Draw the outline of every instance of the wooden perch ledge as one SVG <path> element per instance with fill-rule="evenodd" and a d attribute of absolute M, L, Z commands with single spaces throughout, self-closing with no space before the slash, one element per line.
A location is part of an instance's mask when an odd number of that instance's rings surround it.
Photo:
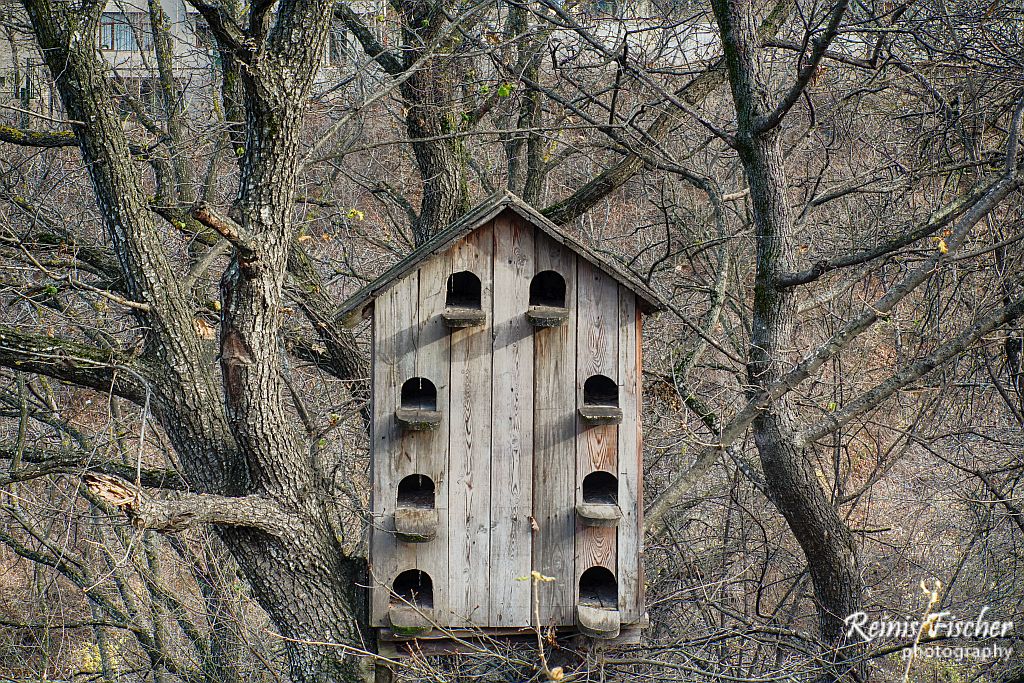
<path fill-rule="evenodd" d="M 260 496 L 227 497 L 212 494 L 178 493 L 158 498 L 148 494 L 130 482 L 119 477 L 93 472 L 83 474 L 83 482 L 91 493 L 108 504 L 124 512 L 135 527 L 169 533 L 181 531 L 195 524 L 211 524 L 257 528 L 279 537 L 287 534 L 298 522 L 268 500 Z"/>

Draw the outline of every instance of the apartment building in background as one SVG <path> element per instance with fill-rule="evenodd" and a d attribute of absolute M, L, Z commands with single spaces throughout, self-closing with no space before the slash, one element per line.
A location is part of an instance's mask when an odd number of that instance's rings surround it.
<path fill-rule="evenodd" d="M 155 41 L 147 0 L 109 0 L 97 26 L 96 46 L 116 77 L 116 87 L 147 102 L 158 92 Z M 8 29 L 0 32 L 0 120 L 28 127 L 46 127 L 38 116 L 51 117 L 59 110 L 59 104 L 50 84 L 50 75 L 33 41 Z M 185 95 L 208 92 L 214 81 L 217 57 L 212 36 L 202 17 L 183 0 L 158 0 L 167 21 L 173 58 L 173 74 Z M 323 67 L 322 78 L 330 78 L 347 57 L 352 47 L 345 32 L 338 27 L 332 32 Z M 376 3 L 361 3 L 367 14 Z M 1 9 L 11 0 L 0 0 Z"/>
<path fill-rule="evenodd" d="M 694 0 L 592 0 L 567 7 L 586 32 L 614 53 L 626 45 L 634 62 L 669 67 L 692 67 L 715 56 L 719 51 L 717 35 L 712 26 L 701 23 L 666 21 L 664 2 L 692 5 Z M 147 0 L 108 0 L 97 27 L 96 45 L 116 76 L 116 87 L 141 99 L 144 104 L 156 104 L 157 72 L 154 35 Z M 6 29 L 0 31 L 0 120 L 28 127 L 46 127 L 49 123 L 38 118 L 56 116 L 60 105 L 50 85 L 50 76 L 32 40 Z M 213 38 L 201 15 L 183 0 L 157 0 L 166 18 L 172 48 L 174 77 L 188 100 L 198 94 L 206 95 L 215 84 L 217 57 Z M 320 93 L 329 93 L 352 71 L 370 62 L 341 23 L 333 26 L 317 80 Z M 349 0 L 349 5 L 356 10 L 387 45 L 389 32 L 384 30 L 393 16 L 387 0 Z M 593 50 L 591 43 L 572 31 L 559 29 L 552 37 L 552 46 L 564 59 Z M 494 23 L 487 32 L 498 34 L 504 30 L 504 10 L 499 4 Z M 0 0 L 1 11 L 15 0 Z"/>

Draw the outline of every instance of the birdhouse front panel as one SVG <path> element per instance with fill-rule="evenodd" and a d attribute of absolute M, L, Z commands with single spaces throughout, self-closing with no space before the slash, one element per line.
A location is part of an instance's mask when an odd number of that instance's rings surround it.
<path fill-rule="evenodd" d="M 613 637 L 623 627 L 640 623 L 643 608 L 640 545 L 639 312 L 636 292 L 514 211 L 504 210 L 429 257 L 377 293 L 373 305 L 373 348 L 372 523 L 370 535 L 371 622 L 396 638 L 477 630 L 510 633 L 533 626 L 530 574 L 534 569 L 546 577 L 539 585 L 539 612 L 542 626 L 574 627 L 597 637 Z"/>

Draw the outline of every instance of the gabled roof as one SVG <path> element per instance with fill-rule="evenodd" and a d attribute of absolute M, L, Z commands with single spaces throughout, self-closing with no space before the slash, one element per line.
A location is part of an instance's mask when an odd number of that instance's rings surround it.
<path fill-rule="evenodd" d="M 661 297 L 644 283 L 612 261 L 598 254 L 567 234 L 520 198 L 508 192 L 494 194 L 447 228 L 439 232 L 394 265 L 375 280 L 358 291 L 343 304 L 338 314 L 339 318 L 350 320 L 357 317 L 369 303 L 399 280 L 415 270 L 421 262 L 446 250 L 460 239 L 506 210 L 511 210 L 552 239 L 568 248 L 636 294 L 645 313 L 665 310 L 667 305 Z"/>

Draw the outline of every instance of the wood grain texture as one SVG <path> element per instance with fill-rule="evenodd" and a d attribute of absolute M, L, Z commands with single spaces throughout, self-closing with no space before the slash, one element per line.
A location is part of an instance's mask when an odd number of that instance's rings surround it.
<path fill-rule="evenodd" d="M 445 627 L 511 629 L 531 626 L 530 582 L 514 580 L 535 569 L 557 580 L 541 585 L 541 616 L 543 625 L 574 625 L 579 578 L 589 566 L 604 566 L 616 575 L 622 624 L 638 624 L 643 615 L 642 525 L 642 439 L 640 431 L 640 314 L 636 294 L 511 212 L 505 212 L 397 282 L 375 300 L 374 315 L 371 529 L 370 534 L 371 624 L 387 628 L 390 585 L 399 572 L 416 567 L 430 575 L 434 584 L 434 615 Z M 398 483 L 409 474 L 427 475 L 436 483 L 437 537 L 425 543 L 405 543 L 393 536 Z M 575 519 L 584 477 L 599 469 L 617 475 L 620 519 L 617 527 L 585 527 Z M 481 278 L 484 325 L 451 330 L 442 319 L 448 275 L 468 269 Z M 402 431 L 394 419 L 403 382 L 421 376 L 435 384 L 442 422 L 436 431 Z M 542 270 L 554 270 L 565 276 L 568 320 L 559 327 L 535 328 L 527 319 L 530 280 Z M 621 425 L 585 425 L 577 415 L 587 377 L 602 373 L 616 383 L 623 417 Z"/>
<path fill-rule="evenodd" d="M 471 270 L 481 281 L 481 306 L 489 315 L 483 325 L 450 331 L 451 346 L 449 440 L 450 463 L 449 496 L 449 604 L 452 626 L 486 626 L 489 616 L 489 579 L 491 406 L 493 262 L 493 223 L 488 223 L 455 244 L 450 251 L 450 273 Z"/>
<path fill-rule="evenodd" d="M 440 623 L 449 620 L 448 588 L 449 554 L 448 545 L 449 483 L 447 474 L 449 466 L 449 430 L 450 334 L 441 316 L 445 303 L 445 291 L 448 274 L 448 262 L 444 259 L 435 259 L 424 263 L 420 268 L 417 294 L 417 342 L 415 354 L 415 375 L 433 381 L 437 389 L 437 403 L 442 421 L 436 430 L 428 432 L 408 432 L 404 438 L 410 440 L 415 456 L 416 472 L 428 475 L 435 482 L 435 506 L 438 511 L 438 526 L 435 538 L 429 542 L 415 545 L 416 566 L 432 578 L 434 589 L 434 614 Z"/>
<path fill-rule="evenodd" d="M 574 576 L 576 461 L 575 433 L 576 429 L 575 405 L 576 283 L 576 255 L 571 251 L 537 232 L 535 236 L 537 271 L 554 270 L 566 279 L 566 305 L 570 312 L 568 320 L 562 326 L 535 330 L 534 339 L 534 459 L 533 516 L 538 528 L 534 535 L 533 554 L 534 569 L 557 580 L 540 585 L 541 624 L 569 625 L 574 623 Z"/>
<path fill-rule="evenodd" d="M 640 439 L 640 403 L 639 340 L 638 327 L 640 322 L 635 293 L 620 285 L 618 314 L 619 360 L 621 370 L 620 393 L 620 405 L 623 411 L 623 419 L 618 432 L 618 453 L 619 499 L 622 516 L 618 532 L 618 553 L 619 607 L 623 623 L 637 623 L 642 616 L 642 589 L 643 577 L 640 559 L 642 554 L 641 515 L 642 450 Z"/>
<path fill-rule="evenodd" d="M 637 461 L 639 470 L 636 478 L 637 510 L 637 535 L 640 554 L 638 566 L 638 592 L 639 618 L 644 621 L 647 615 L 646 610 L 646 579 L 644 565 L 644 532 L 645 524 L 644 513 L 645 509 L 644 490 L 644 457 L 642 411 L 643 407 L 643 364 L 642 341 L 644 317 L 638 305 L 636 313 L 636 324 L 635 328 L 636 344 L 636 367 L 637 379 L 636 383 L 637 411 L 636 423 L 637 427 Z"/>
<path fill-rule="evenodd" d="M 600 373 L 619 385 L 619 370 L 618 347 L 619 341 L 618 318 L 619 306 L 618 283 L 607 275 L 582 259 L 578 259 L 577 279 L 576 384 L 578 406 L 583 404 L 584 384 L 589 377 Z M 585 477 L 595 471 L 605 471 L 618 476 L 618 425 L 587 425 L 577 416 L 576 460 L 577 468 L 576 503 L 582 502 L 582 484 Z M 585 526 L 576 519 L 574 594 L 581 574 L 592 566 L 604 566 L 617 576 L 616 552 L 617 528 Z M 623 389 L 619 386 L 620 402 Z"/>
<path fill-rule="evenodd" d="M 590 376 L 601 374 L 619 384 L 618 337 L 618 286 L 615 280 L 580 258 L 577 277 L 578 301 L 577 347 L 577 405 L 583 405 L 583 385 Z M 615 474 L 617 461 L 617 425 L 599 425 L 589 426 L 579 423 L 579 460 L 580 478 L 593 471 L 602 470 Z"/>
<path fill-rule="evenodd" d="M 528 626 L 531 618 L 529 582 L 515 579 L 529 576 L 532 566 L 532 534 L 531 530 L 533 457 L 533 327 L 524 316 L 529 304 L 529 287 L 535 272 L 534 229 L 519 217 L 507 212 L 495 219 L 494 247 L 493 360 L 492 384 L 491 511 L 489 625 L 493 627 Z"/>
<path fill-rule="evenodd" d="M 395 423 L 394 412 L 398 405 L 402 383 L 414 375 L 415 363 L 418 273 L 413 273 L 397 283 L 377 299 L 374 311 L 374 338 L 372 451 L 373 465 L 372 497 L 371 501 L 372 521 L 370 536 L 371 621 L 374 626 L 386 626 L 391 583 L 399 572 L 416 566 L 415 549 L 409 544 L 399 543 L 394 536 L 394 513 L 398 483 L 405 472 L 410 472 L 415 468 L 413 452 L 403 445 L 402 436 Z"/>

